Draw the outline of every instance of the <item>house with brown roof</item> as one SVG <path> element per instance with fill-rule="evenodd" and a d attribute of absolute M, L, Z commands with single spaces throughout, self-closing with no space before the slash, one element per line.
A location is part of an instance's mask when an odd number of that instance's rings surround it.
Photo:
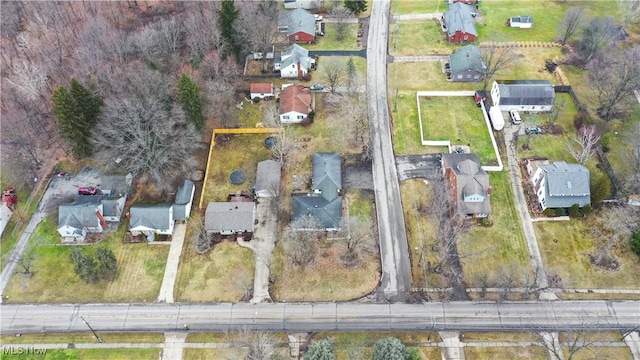
<path fill-rule="evenodd" d="M 451 199 L 454 204 L 455 213 L 466 218 L 487 218 L 491 216 L 490 196 L 491 192 L 491 188 L 489 184 L 489 176 L 482 168 L 476 154 L 469 153 L 457 154 L 459 153 L 442 154 L 442 162 L 445 178 Z"/>
<path fill-rule="evenodd" d="M 299 85 L 291 85 L 282 90 L 280 96 L 279 116 L 281 123 L 286 124 L 300 123 L 305 120 L 312 109 L 311 96 L 311 92 L 303 86 Z"/>
<path fill-rule="evenodd" d="M 274 87 L 273 83 L 251 83 L 250 86 L 250 99 L 254 99 L 259 98 L 257 99 L 272 98 L 274 95 Z"/>

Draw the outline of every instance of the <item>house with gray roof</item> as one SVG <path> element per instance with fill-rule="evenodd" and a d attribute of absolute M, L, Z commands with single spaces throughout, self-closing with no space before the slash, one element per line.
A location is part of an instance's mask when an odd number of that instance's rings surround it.
<path fill-rule="evenodd" d="M 74 203 L 59 205 L 59 218 L 57 232 L 61 235 L 63 243 L 84 243 L 87 233 L 102 233 L 106 227 L 106 221 L 102 215 L 103 211 L 102 196 L 76 196 Z"/>
<path fill-rule="evenodd" d="M 110 196 L 122 196 L 127 194 L 131 185 L 133 176 L 132 174 L 125 175 L 105 175 L 101 176 L 100 181 L 99 187 L 103 195 Z"/>
<path fill-rule="evenodd" d="M 290 43 L 311 43 L 315 41 L 316 27 L 316 23 L 315 16 L 302 8 L 297 8 L 297 9 L 281 13 L 278 22 L 278 32 L 285 34 Z"/>
<path fill-rule="evenodd" d="M 554 87 L 548 80 L 508 80 L 506 81 L 494 81 L 490 92 L 492 101 L 494 106 L 499 106 L 502 111 L 507 111 L 542 112 L 547 112 L 552 111 L 555 98 L 555 92 Z"/>
<path fill-rule="evenodd" d="M 491 216 L 490 196 L 492 189 L 489 183 L 489 176 L 482 168 L 476 154 L 470 153 L 452 153 L 448 154 L 442 154 L 442 164 L 445 178 L 451 199 L 455 207 L 455 213 L 466 218 L 486 218 Z"/>
<path fill-rule="evenodd" d="M 239 234 L 253 234 L 256 218 L 256 206 L 255 202 L 212 202 L 208 204 L 205 214 L 205 229 L 207 233 L 212 234 L 228 235 Z"/>
<path fill-rule="evenodd" d="M 589 170 L 581 164 L 569 164 L 563 161 L 549 163 L 539 163 L 531 179 L 540 207 L 543 211 L 548 208 L 562 208 L 566 209 L 576 204 L 580 207 L 590 205 L 591 201 L 590 194 L 590 187 Z"/>
<path fill-rule="evenodd" d="M 281 78 L 285 78 L 302 79 L 308 72 L 316 61 L 309 57 L 309 51 L 306 49 L 296 44 L 292 44 L 280 52 L 276 52 L 274 59 L 274 71 L 280 71 Z"/>
<path fill-rule="evenodd" d="M 193 182 L 189 180 L 185 180 L 176 193 L 174 204 L 174 219 L 177 221 L 181 221 L 185 222 L 189 220 L 193 200 L 195 192 L 195 186 Z"/>
<path fill-rule="evenodd" d="M 447 64 L 445 64 L 445 72 L 447 75 L 448 80 L 456 82 L 475 82 L 482 81 L 485 72 L 487 68 L 482 56 L 480 49 L 474 45 L 470 44 L 461 48 L 450 56 Z"/>
<path fill-rule="evenodd" d="M 474 42 L 478 35 L 475 25 L 475 18 L 478 13 L 477 7 L 458 2 L 456 3 L 449 5 L 448 9 L 442 16 L 442 24 L 443 30 L 446 34 L 448 41 L 452 43 L 467 43 Z"/>
<path fill-rule="evenodd" d="M 272 160 L 266 160 L 258 163 L 257 167 L 256 178 L 254 189 L 255 196 L 259 198 L 262 197 L 275 197 L 279 195 L 281 179 L 281 165 L 279 162 Z"/>
<path fill-rule="evenodd" d="M 324 5 L 324 0 L 283 0 L 285 10 L 286 9 L 293 9 L 300 8 L 309 10 L 310 9 L 321 9 Z"/>
<path fill-rule="evenodd" d="M 129 232 L 134 236 L 139 236 L 141 235 L 146 236 L 148 242 L 154 241 L 158 235 L 162 235 L 169 236 L 173 234 L 174 224 L 175 222 L 173 208 L 173 204 L 163 204 L 159 205 L 138 205 L 132 206 L 129 210 L 129 216 L 130 220 L 129 227 Z"/>
<path fill-rule="evenodd" d="M 314 230 L 339 231 L 342 225 L 342 197 L 341 158 L 339 154 L 335 153 L 314 153 L 313 160 L 312 193 L 293 196 L 292 215 L 292 227 L 297 230 Z"/>

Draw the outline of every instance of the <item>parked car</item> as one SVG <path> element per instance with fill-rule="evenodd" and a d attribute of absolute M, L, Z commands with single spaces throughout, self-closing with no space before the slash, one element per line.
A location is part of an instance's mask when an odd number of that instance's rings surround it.
<path fill-rule="evenodd" d="M 320 91 L 324 89 L 324 86 L 320 84 L 314 84 L 310 86 L 309 89 L 313 91 Z"/>
<path fill-rule="evenodd" d="M 78 192 L 79 195 L 95 195 L 97 189 L 94 187 L 79 187 Z"/>
<path fill-rule="evenodd" d="M 522 121 L 518 111 L 517 111 L 511 110 L 513 111 L 509 111 L 509 113 L 511 120 L 514 125 L 518 125 L 522 123 Z"/>
<path fill-rule="evenodd" d="M 525 128 L 525 133 L 528 134 L 542 134 L 543 132 L 541 128 L 537 126 L 529 126 Z"/>

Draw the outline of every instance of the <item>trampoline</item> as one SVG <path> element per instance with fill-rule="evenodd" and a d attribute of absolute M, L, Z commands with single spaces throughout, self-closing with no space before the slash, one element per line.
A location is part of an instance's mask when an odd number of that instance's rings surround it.
<path fill-rule="evenodd" d="M 245 182 L 246 178 L 246 174 L 243 170 L 239 169 L 237 169 L 232 172 L 231 173 L 229 177 L 231 183 L 235 185 L 239 185 Z"/>
<path fill-rule="evenodd" d="M 265 137 L 264 144 L 267 148 L 271 148 L 275 145 L 277 144 L 277 138 L 273 136 L 270 136 L 266 138 Z"/>

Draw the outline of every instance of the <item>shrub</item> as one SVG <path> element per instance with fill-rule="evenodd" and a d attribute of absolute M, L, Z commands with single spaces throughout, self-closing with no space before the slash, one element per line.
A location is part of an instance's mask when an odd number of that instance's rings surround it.
<path fill-rule="evenodd" d="M 592 209 L 591 205 L 589 204 L 588 204 L 581 208 L 581 212 L 583 216 L 587 216 L 591 213 Z"/>
<path fill-rule="evenodd" d="M 577 217 L 581 215 L 580 211 L 579 204 L 576 203 L 571 206 L 568 211 L 570 217 Z"/>
<path fill-rule="evenodd" d="M 591 175 L 596 178 L 591 178 L 591 200 L 593 205 L 599 205 L 605 198 L 611 194 L 611 183 L 609 177 L 604 173 L 600 171 L 596 172 L 592 170 Z"/>
<path fill-rule="evenodd" d="M 409 355 L 406 346 L 402 343 L 400 339 L 393 337 L 388 337 L 380 340 L 375 344 L 373 354 L 373 360 L 406 360 Z"/>
<path fill-rule="evenodd" d="M 494 224 L 493 223 L 490 219 L 486 218 L 482 218 L 480 221 L 480 225 L 484 227 L 490 227 Z"/>
<path fill-rule="evenodd" d="M 638 230 L 633 233 L 630 244 L 631 249 L 639 258 L 640 256 L 640 230 Z"/>
<path fill-rule="evenodd" d="M 586 126 L 591 124 L 592 122 L 591 118 L 589 116 L 588 112 L 584 111 L 579 111 L 574 117 L 574 125 L 576 129 L 580 129 L 582 126 Z"/>
<path fill-rule="evenodd" d="M 603 152 L 605 152 L 605 153 L 610 151 L 611 137 L 611 133 L 607 133 L 601 137 L 600 142 L 601 147 Z"/>
<path fill-rule="evenodd" d="M 562 208 L 556 208 L 555 210 L 554 208 L 555 216 L 564 216 L 565 214 L 565 210 Z"/>
<path fill-rule="evenodd" d="M 555 216 L 556 213 L 555 213 L 554 209 L 550 208 L 548 208 L 543 211 L 544 216 L 551 217 Z"/>

